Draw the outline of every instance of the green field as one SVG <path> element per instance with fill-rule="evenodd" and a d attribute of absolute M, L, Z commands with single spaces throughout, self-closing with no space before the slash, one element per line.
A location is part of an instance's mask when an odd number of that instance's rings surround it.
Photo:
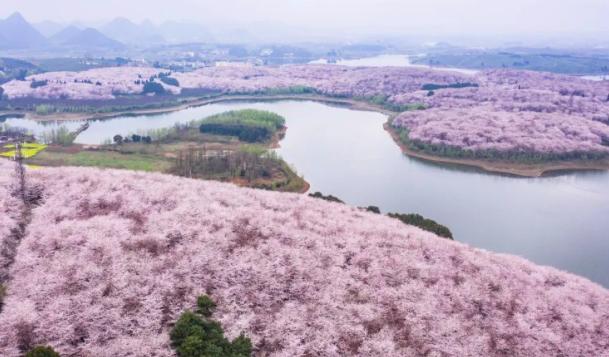
<path fill-rule="evenodd" d="M 123 169 L 142 171 L 165 171 L 169 169 L 171 165 L 170 160 L 158 156 L 137 154 L 133 153 L 125 154 L 113 151 L 82 151 L 75 153 L 63 152 L 48 150 L 35 157 L 27 161 L 28 164 L 44 166 L 91 166 L 95 167 Z"/>

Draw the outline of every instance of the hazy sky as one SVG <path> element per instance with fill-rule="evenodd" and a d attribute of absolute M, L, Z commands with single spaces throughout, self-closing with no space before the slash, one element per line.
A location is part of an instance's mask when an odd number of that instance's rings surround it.
<path fill-rule="evenodd" d="M 66 22 L 77 20 L 88 22 L 97 22 L 121 16 L 138 21 L 148 18 L 155 22 L 170 20 L 188 20 L 212 25 L 219 22 L 237 27 L 250 23 L 289 24 L 295 27 L 306 27 L 375 33 L 388 32 L 397 33 L 464 34 L 579 33 L 609 33 L 609 0 L 378 0 L 372 1 L 350 0 L 127 0 L 1 0 L 0 16 L 4 17 L 15 11 L 19 11 L 30 21 L 52 20 Z"/>

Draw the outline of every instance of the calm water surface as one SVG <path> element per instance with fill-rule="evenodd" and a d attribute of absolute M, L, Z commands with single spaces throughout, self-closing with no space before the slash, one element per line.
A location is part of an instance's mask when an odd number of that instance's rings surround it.
<path fill-rule="evenodd" d="M 381 126 L 387 118 L 379 113 L 358 111 L 311 102 L 282 101 L 272 102 L 215 104 L 167 114 L 121 118 L 93 123 L 89 129 L 77 138 L 77 142 L 95 144 L 118 133 L 126 134 L 149 128 L 161 128 L 231 109 L 254 108 L 274 111 L 286 118 L 288 129 L 286 137 L 277 151 L 311 183 L 311 190 L 335 195 L 352 205 L 377 205 L 385 212 L 416 212 L 445 224 L 452 230 L 456 240 L 492 251 L 519 255 L 540 264 L 549 265 L 582 275 L 609 288 L 609 172 L 573 173 L 541 178 L 518 178 L 487 174 L 474 170 L 445 167 L 406 157 Z M 38 124 L 21 119 L 8 119 L 10 125 L 26 126 L 35 131 L 48 130 Z M 81 123 L 71 123 L 74 128 Z"/>
<path fill-rule="evenodd" d="M 411 56 L 398 54 L 384 54 L 375 56 L 355 59 L 340 59 L 334 64 L 355 67 L 363 66 L 370 67 L 384 67 L 388 66 L 399 67 L 412 67 L 424 69 L 432 69 L 442 71 L 458 72 L 464 74 L 473 75 L 479 72 L 479 70 L 461 68 L 445 67 L 433 67 L 423 64 L 411 63 Z M 328 64 L 327 60 L 322 58 L 311 62 L 311 64 Z"/>

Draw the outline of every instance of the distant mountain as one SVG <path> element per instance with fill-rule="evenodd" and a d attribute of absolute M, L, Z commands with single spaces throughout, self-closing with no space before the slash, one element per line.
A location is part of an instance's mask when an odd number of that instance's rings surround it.
<path fill-rule="evenodd" d="M 100 28 L 101 32 L 110 37 L 125 43 L 134 44 L 152 44 L 164 42 L 164 38 L 159 34 L 155 26 L 150 21 L 146 21 L 140 25 L 136 24 L 125 18 L 116 18 Z"/>
<path fill-rule="evenodd" d="M 89 27 L 93 27 L 95 26 L 85 24 L 79 21 L 72 21 L 69 25 L 69 26 L 73 26 L 80 29 L 84 29 Z"/>
<path fill-rule="evenodd" d="M 61 31 L 65 26 L 59 23 L 51 21 L 42 21 L 44 22 L 40 22 L 32 24 L 34 28 L 44 36 L 48 38 L 53 36 Z"/>
<path fill-rule="evenodd" d="M 47 44 L 47 39 L 30 24 L 26 21 L 20 13 L 15 13 L 5 19 L 0 21 L 0 35 L 5 39 L 0 44 L 0 48 L 7 49 L 17 49 L 43 46 Z"/>
<path fill-rule="evenodd" d="M 66 29 L 59 34 L 57 39 L 62 41 L 56 44 L 64 46 L 83 48 L 98 48 L 117 49 L 121 49 L 125 47 L 122 43 L 108 37 L 97 30 L 92 28 L 88 28 L 81 30 L 73 26 Z"/>
<path fill-rule="evenodd" d="M 197 24 L 172 21 L 168 21 L 158 27 L 160 33 L 167 41 L 175 43 L 194 42 L 208 42 L 214 38 L 209 31 L 204 26 Z"/>
<path fill-rule="evenodd" d="M 83 30 L 74 25 L 70 25 L 49 38 L 49 40 L 52 44 L 59 45 L 63 44 L 66 42 L 79 35 Z"/>

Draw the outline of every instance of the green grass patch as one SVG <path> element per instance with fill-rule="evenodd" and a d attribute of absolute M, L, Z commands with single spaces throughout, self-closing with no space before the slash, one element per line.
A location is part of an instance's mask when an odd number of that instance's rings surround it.
<path fill-rule="evenodd" d="M 47 151 L 32 160 L 28 161 L 28 163 L 46 166 L 90 166 L 94 167 L 123 169 L 152 172 L 157 171 L 166 171 L 171 166 L 171 162 L 164 158 L 156 156 L 133 153 L 127 154 L 111 151 L 83 151 L 76 153 L 68 153 Z"/>

